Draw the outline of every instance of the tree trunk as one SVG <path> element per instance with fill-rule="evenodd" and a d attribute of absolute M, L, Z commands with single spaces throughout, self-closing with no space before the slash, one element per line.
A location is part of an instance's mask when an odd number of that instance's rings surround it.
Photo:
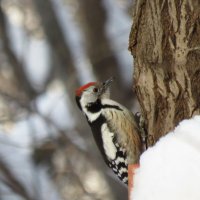
<path fill-rule="evenodd" d="M 145 127 L 149 136 L 155 140 L 148 142 L 151 144 L 158 140 L 161 136 L 172 130 L 181 120 L 191 117 L 196 114 L 199 114 L 200 96 L 200 29 L 200 1 L 192 0 L 136 0 L 134 7 L 133 25 L 131 30 L 129 48 L 134 58 L 134 84 L 137 96 L 141 107 L 141 111 L 145 121 Z"/>

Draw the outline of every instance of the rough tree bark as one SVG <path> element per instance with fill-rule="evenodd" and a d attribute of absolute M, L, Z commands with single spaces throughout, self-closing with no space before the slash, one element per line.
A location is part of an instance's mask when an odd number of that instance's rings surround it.
<path fill-rule="evenodd" d="M 171 130 L 182 120 L 191 117 L 196 114 L 199 114 L 200 97 L 200 20 L 200 1 L 192 0 L 135 0 L 133 15 L 133 23 L 130 35 L 129 49 L 134 57 L 134 83 L 137 96 L 141 107 L 141 111 L 145 120 L 145 125 L 147 132 L 154 140 L 154 142 Z"/>

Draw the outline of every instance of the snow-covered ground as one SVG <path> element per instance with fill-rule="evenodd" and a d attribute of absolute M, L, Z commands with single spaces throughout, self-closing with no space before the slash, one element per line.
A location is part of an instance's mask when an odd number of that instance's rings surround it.
<path fill-rule="evenodd" d="M 175 129 L 174 131 L 161 138 L 155 145 L 156 146 L 150 148 L 141 156 L 140 163 L 140 167 L 135 172 L 134 180 L 134 184 L 131 195 L 131 200 L 199 200 L 200 198 L 200 152 L 200 116 L 196 116 L 191 119 L 187 120 L 183 120 Z"/>

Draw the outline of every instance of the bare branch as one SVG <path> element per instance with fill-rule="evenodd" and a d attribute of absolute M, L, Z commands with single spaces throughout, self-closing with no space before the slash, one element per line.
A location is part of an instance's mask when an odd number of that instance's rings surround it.
<path fill-rule="evenodd" d="M 20 89 L 22 89 L 30 99 L 34 98 L 37 93 L 35 89 L 31 86 L 31 84 L 27 78 L 26 74 L 25 73 L 24 68 L 22 64 L 18 59 L 12 49 L 10 43 L 7 30 L 5 17 L 2 9 L 1 2 L 0 0 L 0 37 L 2 44 L 3 49 L 12 67 L 15 74 L 17 80 L 19 84 Z"/>
<path fill-rule="evenodd" d="M 0 170 L 4 176 L 6 178 L 2 180 L 13 192 L 24 198 L 28 200 L 36 200 L 35 198 L 31 197 L 29 193 L 25 187 L 17 178 L 9 168 L 7 164 L 1 159 L 0 160 Z"/>

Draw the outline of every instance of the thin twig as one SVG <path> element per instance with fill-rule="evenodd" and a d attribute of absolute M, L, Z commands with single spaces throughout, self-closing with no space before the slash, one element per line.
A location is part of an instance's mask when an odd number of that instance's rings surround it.
<path fill-rule="evenodd" d="M 11 190 L 20 196 L 26 199 L 27 200 L 38 200 L 38 198 L 36 199 L 33 197 L 31 197 L 25 186 L 21 183 L 9 168 L 7 164 L 1 159 L 0 160 L 0 170 L 3 174 L 5 178 L 6 179 L 2 179 L 2 182 L 8 186 Z"/>

